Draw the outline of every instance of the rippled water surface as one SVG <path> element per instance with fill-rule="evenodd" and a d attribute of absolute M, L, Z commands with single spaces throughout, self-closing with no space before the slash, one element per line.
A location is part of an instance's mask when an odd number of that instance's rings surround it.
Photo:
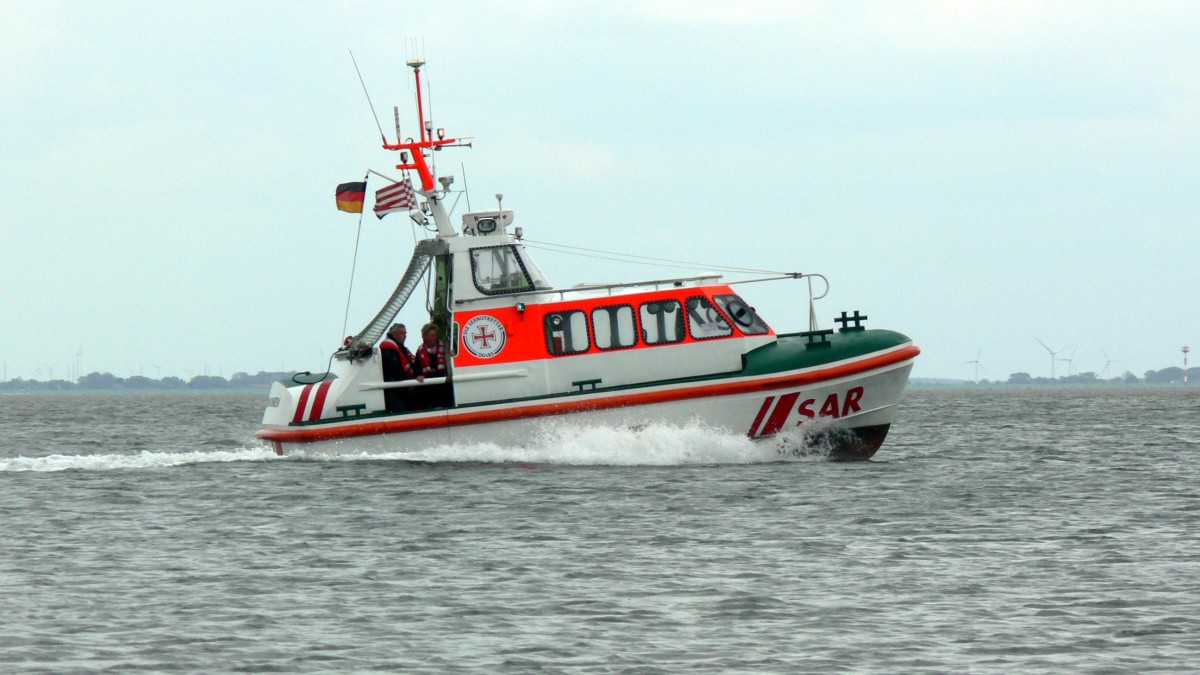
<path fill-rule="evenodd" d="M 44 394 L 0 396 L 0 671 L 364 672 L 474 672 L 1183 671 L 1200 664 L 1200 390 L 1131 387 L 1103 389 L 913 390 L 877 459 L 853 464 L 778 455 L 772 448 L 695 425 L 632 431 L 564 426 L 534 430 L 528 447 L 461 446 L 414 455 L 276 457 L 252 440 L 264 397 L 245 394 Z"/>

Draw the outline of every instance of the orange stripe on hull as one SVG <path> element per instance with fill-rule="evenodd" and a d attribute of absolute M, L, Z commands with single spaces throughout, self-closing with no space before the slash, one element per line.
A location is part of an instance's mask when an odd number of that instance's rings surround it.
<path fill-rule="evenodd" d="M 913 359 L 921 352 L 915 345 L 909 345 L 898 350 L 824 369 L 775 377 L 741 381 L 719 381 L 657 391 L 616 394 L 599 398 L 526 404 L 503 409 L 485 410 L 440 411 L 423 417 L 379 421 L 332 427 L 263 429 L 256 433 L 259 438 L 275 441 L 301 443 L 352 437 L 437 429 L 642 405 L 747 393 L 809 385 L 818 382 L 850 376 Z"/>

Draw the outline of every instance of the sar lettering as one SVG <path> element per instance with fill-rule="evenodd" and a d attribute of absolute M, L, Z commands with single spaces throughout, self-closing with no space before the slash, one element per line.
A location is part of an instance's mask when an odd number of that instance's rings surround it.
<path fill-rule="evenodd" d="M 798 411 L 802 418 L 799 423 L 803 423 L 804 419 L 813 419 L 817 417 L 829 417 L 837 419 L 861 411 L 860 402 L 864 393 L 864 388 L 860 386 L 849 389 L 842 397 L 836 392 L 828 395 L 817 409 L 817 399 L 812 398 L 802 401 L 798 407 Z"/>

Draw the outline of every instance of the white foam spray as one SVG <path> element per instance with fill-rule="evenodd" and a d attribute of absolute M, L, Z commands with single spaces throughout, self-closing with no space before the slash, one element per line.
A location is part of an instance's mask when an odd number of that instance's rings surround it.
<path fill-rule="evenodd" d="M 0 472 L 51 472 L 71 470 L 99 471 L 159 468 L 207 463 L 293 461 L 394 461 L 547 464 L 573 466 L 655 466 L 745 464 L 828 459 L 829 448 L 813 443 L 809 433 L 797 430 L 782 433 L 774 438 L 758 441 L 694 421 L 682 425 L 653 424 L 625 427 L 549 422 L 532 427 L 529 441 L 519 446 L 504 446 L 491 443 L 466 443 L 411 450 L 339 451 L 336 446 L 277 457 L 269 446 L 253 442 L 247 447 L 224 451 L 144 451 L 134 454 L 52 455 L 40 457 L 0 458 Z"/>
<path fill-rule="evenodd" d="M 466 443 L 411 450 L 383 451 L 340 451 L 335 448 L 309 451 L 300 454 L 303 459 L 325 461 L 392 460 L 431 462 L 525 463 L 576 466 L 655 466 L 764 463 L 828 458 L 828 448 L 812 448 L 807 434 L 797 430 L 763 441 L 753 441 L 745 436 L 710 427 L 698 420 L 682 425 L 652 424 L 631 426 L 584 425 L 561 422 L 546 422 L 532 428 L 528 442 L 519 446 L 505 446 L 492 443 Z"/>

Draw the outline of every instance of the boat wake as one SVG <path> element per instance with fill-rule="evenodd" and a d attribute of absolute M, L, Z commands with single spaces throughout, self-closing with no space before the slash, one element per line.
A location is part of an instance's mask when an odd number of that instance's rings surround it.
<path fill-rule="evenodd" d="M 250 447 L 225 451 L 144 451 L 134 454 L 49 455 L 40 457 L 24 457 L 0 458 L 0 472 L 55 472 L 72 470 L 95 471 L 145 469 L 212 463 L 259 461 L 278 459 L 269 447 L 257 444 Z"/>
<path fill-rule="evenodd" d="M 656 424 L 627 427 L 587 426 L 568 423 L 545 424 L 532 431 L 529 442 L 518 447 L 487 443 L 446 445 L 408 451 L 365 451 L 339 452 L 335 443 L 325 448 L 278 457 L 268 445 L 255 442 L 244 448 L 214 451 L 144 451 L 134 454 L 51 455 L 39 457 L 0 458 L 0 472 L 34 472 L 136 470 L 213 463 L 295 461 L 321 462 L 398 461 L 429 463 L 538 464 L 572 466 L 670 466 L 756 464 L 795 461 L 824 461 L 830 459 L 830 448 L 799 431 L 787 432 L 770 439 L 756 441 L 694 421 L 682 426 Z"/>

